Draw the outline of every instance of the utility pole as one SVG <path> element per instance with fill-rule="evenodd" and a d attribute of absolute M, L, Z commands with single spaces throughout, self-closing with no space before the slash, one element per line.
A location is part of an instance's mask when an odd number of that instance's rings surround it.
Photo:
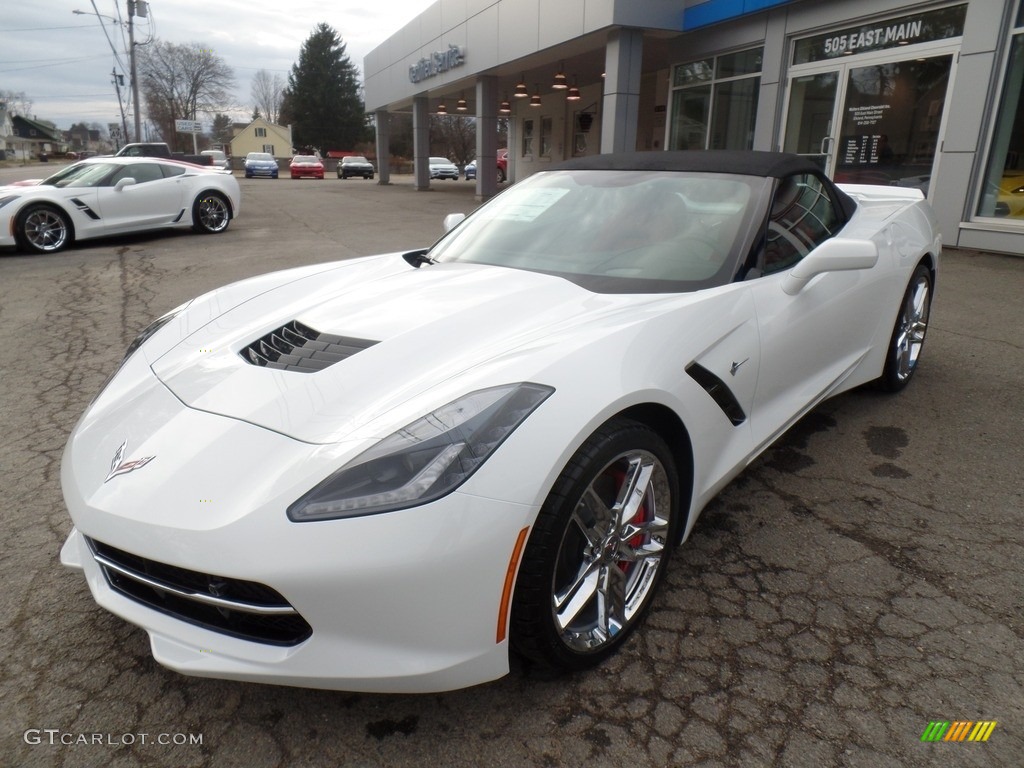
<path fill-rule="evenodd" d="M 121 92 L 120 87 L 123 83 L 123 75 L 117 73 L 116 68 L 112 70 L 113 85 L 114 84 L 118 100 L 121 116 L 122 128 L 126 137 L 127 135 L 127 125 L 123 101 L 121 97 Z M 120 149 L 119 145 L 116 149 Z"/>
<path fill-rule="evenodd" d="M 127 23 L 129 43 L 130 75 L 132 94 L 134 105 L 134 133 L 136 142 L 141 142 L 141 104 L 139 98 L 139 88 L 136 61 L 136 46 L 134 40 L 134 26 L 133 19 L 137 5 L 141 5 L 142 18 L 147 14 L 146 2 L 138 3 L 134 0 L 127 0 L 128 19 Z"/>

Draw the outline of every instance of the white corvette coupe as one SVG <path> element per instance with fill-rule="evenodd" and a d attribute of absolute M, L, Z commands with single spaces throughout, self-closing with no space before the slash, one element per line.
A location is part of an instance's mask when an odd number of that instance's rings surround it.
<path fill-rule="evenodd" d="M 133 157 L 95 157 L 74 164 L 35 184 L 0 187 L 0 246 L 14 246 L 31 253 L 55 253 L 80 240 L 169 228 L 190 227 L 201 233 L 220 233 L 240 211 L 240 195 L 237 179 L 223 171 L 168 159 Z"/>
<path fill-rule="evenodd" d="M 199 297 L 155 321 L 131 346 L 118 371 L 74 428 L 64 455 L 61 481 L 74 526 L 60 556 L 65 565 L 82 570 L 99 605 L 147 630 L 156 660 L 189 675 L 363 691 L 435 691 L 473 685 L 508 673 L 510 651 L 556 669 L 583 669 L 611 655 L 635 629 L 654 598 L 672 547 L 686 539 L 707 501 L 799 418 L 831 395 L 871 382 L 898 391 L 913 377 L 923 345 L 940 251 L 932 212 L 917 189 L 834 186 L 809 160 L 775 153 L 651 153 L 587 157 L 529 177 L 466 217 L 449 216 L 447 233 L 429 249 L 305 267 L 253 278 Z"/>

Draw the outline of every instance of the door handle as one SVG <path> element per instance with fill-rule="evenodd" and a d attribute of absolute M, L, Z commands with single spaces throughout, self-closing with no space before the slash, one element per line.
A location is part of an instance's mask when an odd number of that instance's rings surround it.
<path fill-rule="evenodd" d="M 820 146 L 820 155 L 830 155 L 833 142 L 833 137 L 830 135 L 826 135 L 822 140 Z"/>

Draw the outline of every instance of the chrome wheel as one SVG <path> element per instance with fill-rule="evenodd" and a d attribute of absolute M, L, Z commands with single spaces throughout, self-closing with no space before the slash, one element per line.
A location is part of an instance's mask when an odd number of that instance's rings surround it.
<path fill-rule="evenodd" d="M 618 456 L 597 475 L 576 504 L 558 552 L 552 586 L 552 615 L 564 643 L 573 650 L 585 652 L 600 648 L 629 626 L 651 592 L 664 554 L 668 536 L 670 493 L 665 469 L 654 455 L 646 451 L 632 451 Z"/>
<path fill-rule="evenodd" d="M 903 297 L 894 327 L 883 373 L 877 383 L 881 388 L 894 392 L 901 390 L 907 385 L 915 373 L 923 347 L 927 330 L 930 311 L 933 283 L 932 272 L 923 264 L 917 267 L 912 276 Z"/>
<path fill-rule="evenodd" d="M 532 528 L 516 579 L 509 633 L 512 648 L 521 656 L 554 669 L 581 669 L 594 666 L 614 653 L 635 629 L 650 606 L 667 563 L 667 547 L 677 541 L 680 483 L 672 453 L 661 436 L 648 426 L 627 419 L 615 419 L 602 426 L 581 445 L 557 478 Z"/>
<path fill-rule="evenodd" d="M 69 222 L 65 215 L 55 209 L 44 206 L 28 209 L 21 217 L 18 229 L 22 243 L 29 250 L 41 253 L 51 253 L 59 251 L 69 243 L 71 235 Z"/>
<path fill-rule="evenodd" d="M 895 336 L 893 350 L 897 363 L 895 373 L 900 381 L 905 381 L 910 378 L 917 363 L 926 335 L 930 306 L 931 290 L 930 281 L 926 275 L 920 275 L 909 287 L 905 297 Z"/>
<path fill-rule="evenodd" d="M 221 195 L 209 193 L 197 199 L 194 208 L 194 225 L 197 230 L 207 233 L 217 233 L 226 229 L 230 221 L 230 209 L 226 200 Z"/>

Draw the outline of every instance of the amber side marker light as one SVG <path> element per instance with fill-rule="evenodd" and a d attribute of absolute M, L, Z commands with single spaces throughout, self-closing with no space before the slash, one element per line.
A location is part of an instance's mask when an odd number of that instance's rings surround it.
<path fill-rule="evenodd" d="M 529 526 L 520 531 L 508 564 L 499 610 L 496 637 L 496 643 L 501 643 L 506 639 L 509 607 L 513 586 L 519 563 L 527 537 Z"/>

